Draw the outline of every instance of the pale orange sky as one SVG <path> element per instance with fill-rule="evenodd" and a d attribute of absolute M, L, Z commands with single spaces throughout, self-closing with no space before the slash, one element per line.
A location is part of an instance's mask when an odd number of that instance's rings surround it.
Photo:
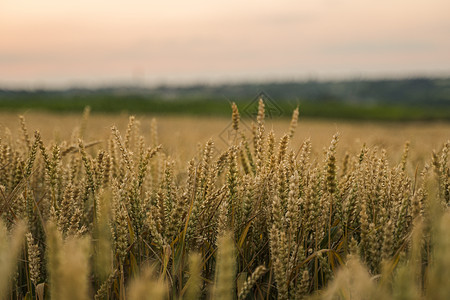
<path fill-rule="evenodd" d="M 59 0 L 0 0 L 0 87 L 57 87 L 74 85 L 98 85 L 116 83 L 137 83 L 149 85 L 163 83 L 206 82 L 250 80 L 269 80 L 317 78 L 432 75 L 450 75 L 450 0 L 326 0 L 236 1 L 192 0 L 188 1 L 100 0 L 63 1 Z"/>

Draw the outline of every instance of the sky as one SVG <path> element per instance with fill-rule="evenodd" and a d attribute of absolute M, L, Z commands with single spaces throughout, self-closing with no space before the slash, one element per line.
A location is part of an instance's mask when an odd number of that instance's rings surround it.
<path fill-rule="evenodd" d="M 425 76 L 450 76 L 450 0 L 280 0 L 276 1 L 256 0 L 239 1 L 197 0 L 181 1 L 125 0 L 0 0 L 0 87 L 40 88 L 45 87 L 96 86 L 116 84 L 131 84 L 148 85 L 283 80 L 366 78 L 374 77 Z"/>

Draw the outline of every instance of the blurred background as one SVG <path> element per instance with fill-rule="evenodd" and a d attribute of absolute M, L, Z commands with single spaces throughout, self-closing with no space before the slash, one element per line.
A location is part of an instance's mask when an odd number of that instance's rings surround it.
<path fill-rule="evenodd" d="M 1 0 L 0 8 L 0 110 L 41 109 L 59 111 L 80 111 L 89 104 L 93 112 L 98 111 L 166 114 L 229 115 L 229 101 L 235 101 L 243 108 L 262 92 L 277 103 L 285 116 L 289 115 L 293 107 L 300 105 L 302 115 L 308 117 L 387 120 L 450 120 L 450 2 L 446 0 L 369 0 L 241 1 L 171 0 L 167 1 L 121 0 L 111 1 Z"/>

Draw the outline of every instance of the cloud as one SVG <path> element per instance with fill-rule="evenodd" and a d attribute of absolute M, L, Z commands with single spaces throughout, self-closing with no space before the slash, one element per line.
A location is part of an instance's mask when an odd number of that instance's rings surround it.
<path fill-rule="evenodd" d="M 418 53 L 431 52 L 437 47 L 432 43 L 424 41 L 404 40 L 353 40 L 355 41 L 337 42 L 323 45 L 319 47 L 322 53 L 328 55 L 354 55 L 356 54 L 361 55 L 365 54 L 372 55 L 380 55 L 404 53 Z"/>

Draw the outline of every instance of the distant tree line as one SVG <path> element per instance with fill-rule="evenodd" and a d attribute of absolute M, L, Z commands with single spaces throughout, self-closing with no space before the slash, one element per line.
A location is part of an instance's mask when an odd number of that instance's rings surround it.
<path fill-rule="evenodd" d="M 0 89 L 0 109 L 18 110 L 29 109 L 41 109 L 55 111 L 80 111 L 89 104 L 93 111 L 114 112 L 128 111 L 132 113 L 141 112 L 187 114 L 204 114 L 227 115 L 230 109 L 229 103 L 235 102 L 244 107 L 262 95 L 270 101 L 277 103 L 282 111 L 292 111 L 293 107 L 300 105 L 303 116 L 330 118 L 397 120 L 431 120 L 435 119 L 450 120 L 450 78 L 409 78 L 397 79 L 330 81 L 276 82 L 205 85 L 175 86 L 160 86 L 152 88 L 135 86 L 123 87 L 114 86 L 94 89 L 76 88 L 61 90 L 16 90 Z"/>

